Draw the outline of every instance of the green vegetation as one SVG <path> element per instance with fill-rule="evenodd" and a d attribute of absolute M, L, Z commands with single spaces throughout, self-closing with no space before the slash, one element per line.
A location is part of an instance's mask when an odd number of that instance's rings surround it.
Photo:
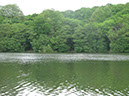
<path fill-rule="evenodd" d="M 24 16 L 23 12 L 21 11 L 17 5 L 13 4 L 6 5 L 4 6 L 0 6 L 0 52 L 25 52 L 27 51 L 48 53 L 51 52 L 77 52 L 98 53 L 112 52 L 121 53 L 128 53 L 129 51 L 129 3 L 125 3 L 127 4 L 120 4 L 116 5 L 108 4 L 105 6 L 96 7 L 90 8 L 82 8 L 78 10 L 74 11 L 69 10 L 67 11 L 61 12 L 53 10 L 46 10 L 41 13 L 42 14 L 31 14 L 33 15 Z"/>

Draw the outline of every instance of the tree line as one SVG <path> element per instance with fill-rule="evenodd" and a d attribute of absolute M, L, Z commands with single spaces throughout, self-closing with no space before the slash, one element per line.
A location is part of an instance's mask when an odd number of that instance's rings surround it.
<path fill-rule="evenodd" d="M 42 13 L 38 14 L 34 14 L 25 16 L 18 6 L 14 4 L 4 5 L 6 6 L 0 6 L 0 52 L 29 52 L 27 51 L 34 52 L 46 53 L 57 52 L 72 52 L 99 53 L 113 52 L 120 53 L 125 53 L 129 52 L 129 3 L 125 3 L 127 4 L 120 4 L 116 5 L 108 4 L 104 6 L 98 6 L 91 8 L 82 8 L 75 11 L 68 10 L 63 12 L 57 11 L 53 9 L 44 10 Z"/>

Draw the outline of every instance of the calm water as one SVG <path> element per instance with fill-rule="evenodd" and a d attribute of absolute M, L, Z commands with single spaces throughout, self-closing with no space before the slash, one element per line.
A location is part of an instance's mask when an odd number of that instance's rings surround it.
<path fill-rule="evenodd" d="M 42 54 L 14 53 L 0 53 L 0 96 L 115 96 L 129 96 L 129 55 L 122 55 L 90 54 Z"/>

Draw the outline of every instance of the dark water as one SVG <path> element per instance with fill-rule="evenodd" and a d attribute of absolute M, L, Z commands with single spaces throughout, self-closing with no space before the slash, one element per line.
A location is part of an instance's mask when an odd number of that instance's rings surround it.
<path fill-rule="evenodd" d="M 0 53 L 0 96 L 129 96 L 129 55 L 116 55 L 96 54 L 31 54 L 19 53 L 15 54 L 9 53 Z"/>

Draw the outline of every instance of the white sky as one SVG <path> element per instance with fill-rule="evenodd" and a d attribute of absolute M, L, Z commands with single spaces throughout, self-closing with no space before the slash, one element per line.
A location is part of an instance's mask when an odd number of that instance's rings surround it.
<path fill-rule="evenodd" d="M 94 6 L 98 6 L 105 5 L 108 3 L 115 4 L 124 4 L 128 2 L 129 2 L 129 0 L 0 0 L 0 5 L 4 6 L 2 5 L 13 4 L 17 4 L 23 12 L 26 15 L 36 13 L 41 13 L 43 10 L 48 9 L 52 9 L 52 8 L 56 10 L 62 11 L 69 10 L 75 10 L 79 9 L 83 7 L 90 7 L 90 8 Z"/>

